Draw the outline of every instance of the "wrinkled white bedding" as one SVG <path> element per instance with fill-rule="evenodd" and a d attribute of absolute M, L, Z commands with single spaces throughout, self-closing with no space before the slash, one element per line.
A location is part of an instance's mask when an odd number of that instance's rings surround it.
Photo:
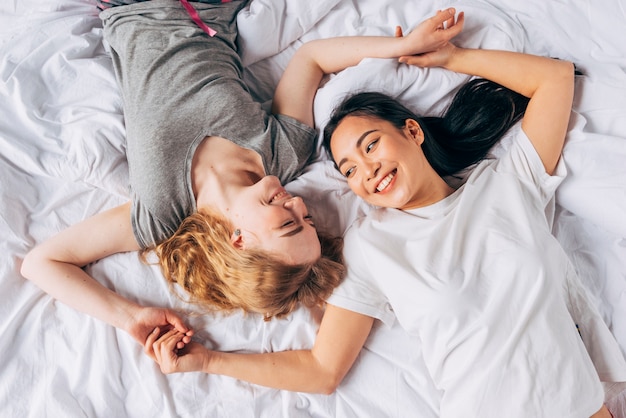
<path fill-rule="evenodd" d="M 293 393 L 259 387 L 224 377 L 195 374 L 163 375 L 136 342 L 124 333 L 56 302 L 19 276 L 20 260 L 32 246 L 65 227 L 127 199 L 127 171 L 122 107 L 94 3 L 87 0 L 13 0 L 0 3 L 0 253 L 5 259 L 0 265 L 0 416 L 135 417 L 155 416 L 218 417 L 332 417 L 437 416 L 438 391 L 431 385 L 420 359 L 419 343 L 399 330 L 377 325 L 355 365 L 336 393 L 330 396 Z M 466 12 L 466 29 L 457 42 L 465 46 L 516 50 L 573 60 L 586 75 L 578 79 L 572 123 L 563 155 L 570 174 L 559 190 L 555 233 L 570 255 L 622 348 L 626 352 L 626 60 L 626 11 L 620 2 L 574 0 L 567 2 L 536 0 L 413 1 L 377 0 L 254 0 L 239 16 L 242 55 L 247 66 L 246 78 L 258 99 L 266 102 L 289 58 L 301 43 L 314 38 L 358 34 L 391 34 L 396 24 L 407 31 L 436 10 L 452 5 Z M 203 342 L 218 349 L 259 352 L 312 346 L 320 313 L 301 309 L 287 319 L 266 323 L 258 316 L 199 315 L 172 295 L 155 267 L 142 264 L 135 254 L 119 254 L 88 266 L 89 273 L 107 286 L 141 303 L 175 307 L 189 313 L 189 320 Z M 315 99 L 317 125 L 322 126 L 332 107 L 346 92 L 371 89 L 397 95 L 419 112 L 440 112 L 453 92 L 467 77 L 435 69 L 425 70 L 399 65 L 394 61 L 369 59 L 329 79 Z M 367 209 L 352 197 L 330 163 L 319 160 L 289 188 L 304 195 L 321 227 L 340 233 L 356 214 Z"/>

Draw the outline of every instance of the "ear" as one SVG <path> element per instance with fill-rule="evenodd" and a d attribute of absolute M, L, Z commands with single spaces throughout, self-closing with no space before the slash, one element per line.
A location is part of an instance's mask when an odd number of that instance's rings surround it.
<path fill-rule="evenodd" d="M 231 242 L 234 247 L 239 250 L 241 250 L 245 249 L 244 241 L 242 233 L 236 234 L 234 231 L 231 237 Z"/>
<path fill-rule="evenodd" d="M 405 128 L 410 136 L 416 141 L 418 145 L 422 144 L 424 140 L 424 134 L 419 124 L 416 120 L 412 119 L 406 119 L 405 124 Z"/>

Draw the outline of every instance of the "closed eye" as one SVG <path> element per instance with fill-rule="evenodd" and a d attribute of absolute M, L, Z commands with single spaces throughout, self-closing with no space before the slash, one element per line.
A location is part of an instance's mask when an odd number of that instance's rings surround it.
<path fill-rule="evenodd" d="M 295 223 L 294 220 L 290 220 L 285 222 L 281 225 L 281 228 L 286 228 L 294 224 Z"/>

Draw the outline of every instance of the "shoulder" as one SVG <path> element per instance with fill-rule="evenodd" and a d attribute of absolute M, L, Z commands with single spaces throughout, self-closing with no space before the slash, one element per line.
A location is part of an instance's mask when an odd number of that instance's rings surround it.
<path fill-rule="evenodd" d="M 135 193 L 133 200 L 130 214 L 130 218 L 133 232 L 136 239 L 141 248 L 149 248 L 172 236 L 185 218 L 191 212 L 191 207 L 185 207 L 179 204 L 171 204 L 179 201 L 167 199 L 167 205 L 165 201 L 155 206 L 145 202 L 142 202 Z"/>
<path fill-rule="evenodd" d="M 551 189 L 552 191 L 560 184 L 567 174 L 566 166 L 561 159 L 558 164 L 556 169 L 553 174 L 547 173 L 543 163 L 538 153 L 524 130 L 518 123 L 511 131 L 493 151 L 492 153 L 495 159 L 489 161 L 489 165 L 496 173 L 505 174 L 512 174 L 524 182 L 531 184 L 540 189 Z"/>
<path fill-rule="evenodd" d="M 335 289 L 328 302 L 334 305 L 378 319 L 390 325 L 396 320 L 388 300 L 378 282 L 371 264 L 372 260 L 368 255 L 368 248 L 372 247 L 362 239 L 364 230 L 369 223 L 369 216 L 359 219 L 349 227 L 345 235 L 344 250 L 344 261 L 346 265 L 347 273 L 342 283 Z"/>

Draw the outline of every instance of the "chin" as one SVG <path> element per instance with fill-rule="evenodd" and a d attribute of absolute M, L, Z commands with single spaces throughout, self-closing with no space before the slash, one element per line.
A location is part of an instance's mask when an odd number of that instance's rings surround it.
<path fill-rule="evenodd" d="M 394 204 L 392 203 L 394 202 L 384 201 L 379 200 L 381 199 L 376 199 L 376 201 L 372 201 L 366 202 L 374 206 L 384 208 L 397 208 L 398 206 Z"/>

